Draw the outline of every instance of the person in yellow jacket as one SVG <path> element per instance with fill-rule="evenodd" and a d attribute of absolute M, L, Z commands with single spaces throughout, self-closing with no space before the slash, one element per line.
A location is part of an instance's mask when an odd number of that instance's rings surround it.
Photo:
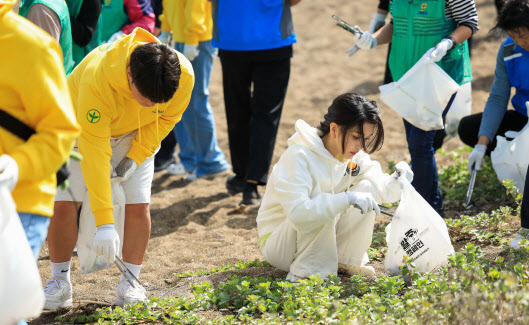
<path fill-rule="evenodd" d="M 0 186 L 6 186 L 10 189 L 33 252 L 37 259 L 53 212 L 54 196 L 56 192 L 56 172 L 66 160 L 73 146 L 79 131 L 68 90 L 62 60 L 62 54 L 58 43 L 49 35 L 24 18 L 17 15 L 10 9 L 16 0 L 0 0 L 0 49 L 1 72 L 0 77 L 0 112 L 12 116 L 36 132 L 26 142 L 0 125 Z"/>
<path fill-rule="evenodd" d="M 182 122 L 176 125 L 174 131 L 180 148 L 179 157 L 180 162 L 170 165 L 167 169 L 168 173 L 177 175 L 189 173 L 186 179 L 193 182 L 196 178 L 205 178 L 209 179 L 227 174 L 230 168 L 222 151 L 219 147 L 216 135 L 214 118 L 211 106 L 208 100 L 209 96 L 208 88 L 214 57 L 218 51 L 211 46 L 212 32 L 211 2 L 207 0 L 185 0 L 181 1 L 163 1 L 162 29 L 166 34 L 168 30 L 172 30 L 172 38 L 175 42 L 175 49 L 181 52 L 191 61 L 195 74 L 196 81 L 189 106 L 182 118 Z M 163 156 L 171 158 L 174 148 L 165 148 L 163 143 L 160 154 L 168 149 L 172 152 Z"/>
<path fill-rule="evenodd" d="M 53 211 L 54 196 L 56 192 L 56 172 L 68 157 L 79 131 L 68 90 L 62 60 L 62 54 L 58 43 L 49 35 L 24 18 L 14 13 L 10 8 L 15 4 L 16 0 L 0 0 L 0 28 L 1 32 L 0 43 L 0 72 L 0 124 L 9 116 L 16 119 L 35 131 L 26 142 L 0 125 L 0 189 L 8 187 L 16 204 L 18 214 L 34 256 L 37 260 Z M 6 217 L 0 213 L 0 220 Z M 1 268 L 14 266 L 0 265 Z M 24 320 L 17 324 L 27 324 Z"/>
<path fill-rule="evenodd" d="M 44 307 L 49 310 L 71 305 L 70 260 L 77 238 L 77 210 L 87 190 L 97 229 L 92 245 L 97 253 L 112 261 L 117 253 L 119 245 L 119 238 L 114 226 L 111 192 L 111 176 L 120 180 L 126 197 L 124 239 L 122 252 L 123 260 L 128 268 L 138 279 L 150 232 L 150 221 L 149 206 L 153 173 L 154 154 L 161 141 L 181 118 L 189 102 L 194 82 L 194 75 L 190 62 L 181 54 L 162 43 L 148 32 L 138 27 L 132 33 L 112 43 L 103 44 L 86 56 L 67 79 L 77 117 L 82 128 L 77 147 L 83 158 L 80 164 L 71 163 L 70 188 L 72 193 L 59 191 L 56 198 L 54 217 L 49 229 L 48 238 L 52 275 L 45 287 L 46 302 Z M 137 282 L 133 288 L 123 276 L 117 288 L 116 304 L 123 305 L 145 299 L 145 289 Z"/>

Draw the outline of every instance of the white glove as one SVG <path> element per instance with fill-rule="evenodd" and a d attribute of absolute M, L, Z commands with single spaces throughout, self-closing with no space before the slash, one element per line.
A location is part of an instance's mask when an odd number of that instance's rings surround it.
<path fill-rule="evenodd" d="M 198 45 L 184 44 L 183 53 L 186 58 L 190 61 L 193 61 L 199 54 L 199 50 Z"/>
<path fill-rule="evenodd" d="M 118 253 L 119 248 L 120 244 L 120 240 L 118 235 L 113 224 L 105 224 L 97 227 L 97 231 L 94 236 L 92 246 L 97 255 L 103 255 L 107 261 L 114 261 L 115 257 Z"/>
<path fill-rule="evenodd" d="M 371 21 L 369 31 L 371 34 L 376 32 L 377 31 L 385 25 L 385 21 L 387 14 L 379 13 L 377 12 L 375 16 Z"/>
<path fill-rule="evenodd" d="M 115 167 L 113 175 L 113 179 L 118 181 L 123 182 L 127 181 L 132 175 L 134 173 L 138 166 L 136 162 L 132 159 L 128 157 L 126 157 Z"/>
<path fill-rule="evenodd" d="M 446 38 L 442 40 L 433 48 L 431 49 L 426 53 L 430 53 L 429 56 L 434 62 L 436 62 L 440 61 L 453 46 L 454 45 L 452 40 Z"/>
<path fill-rule="evenodd" d="M 395 172 L 391 175 L 394 179 L 400 183 L 402 182 L 400 181 L 404 179 L 408 182 L 411 183 L 413 180 L 414 174 L 410 167 L 406 162 L 402 161 L 401 161 L 395 165 Z M 403 188 L 402 184 L 401 183 L 401 188 Z"/>
<path fill-rule="evenodd" d="M 507 132 L 506 131 L 504 135 L 506 138 L 510 138 L 512 139 L 516 138 L 520 133 L 520 131 L 508 131 Z"/>
<path fill-rule="evenodd" d="M 0 186 L 4 186 L 4 185 L 8 187 L 10 191 L 13 191 L 18 179 L 19 173 L 19 169 L 17 164 L 15 160 L 10 156 L 6 154 L 0 155 Z"/>
<path fill-rule="evenodd" d="M 483 145 L 477 144 L 474 148 L 470 155 L 469 154 L 467 169 L 468 167 L 469 172 L 472 173 L 474 168 L 476 168 L 476 170 L 481 170 L 481 166 L 487 149 L 487 145 Z"/>
<path fill-rule="evenodd" d="M 349 204 L 361 210 L 361 214 L 369 212 L 373 210 L 375 211 L 377 215 L 380 215 L 380 209 L 372 194 L 365 192 L 357 192 L 347 191 L 346 193 Z"/>
<path fill-rule="evenodd" d="M 354 35 L 353 39 L 358 47 L 361 49 L 368 50 L 374 48 L 377 44 L 377 39 L 373 37 L 371 33 L 367 32 L 363 32 L 363 34 L 362 35 L 356 34 Z M 359 26 L 355 26 L 356 29 Z"/>
<path fill-rule="evenodd" d="M 161 31 L 161 32 L 158 38 L 162 43 L 169 44 L 171 41 L 172 40 L 171 33 L 167 31 Z"/>
<path fill-rule="evenodd" d="M 124 35 L 124 31 L 123 33 L 121 30 L 115 33 L 108 39 L 107 43 L 111 43 L 117 40 L 123 35 Z"/>

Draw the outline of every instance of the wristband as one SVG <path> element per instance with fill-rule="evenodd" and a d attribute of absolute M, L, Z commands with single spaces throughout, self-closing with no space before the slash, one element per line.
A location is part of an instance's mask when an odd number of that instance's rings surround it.
<path fill-rule="evenodd" d="M 454 49 L 457 44 L 456 40 L 453 37 L 449 36 L 448 35 L 447 39 L 451 40 L 453 45 L 451 47 L 449 50 L 449 51 L 453 49 Z"/>

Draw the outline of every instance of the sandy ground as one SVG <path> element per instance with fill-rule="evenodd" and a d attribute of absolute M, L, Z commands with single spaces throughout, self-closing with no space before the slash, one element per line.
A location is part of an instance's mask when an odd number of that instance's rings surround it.
<path fill-rule="evenodd" d="M 188 283 L 195 281 L 219 281 L 235 271 L 200 278 L 178 279 L 172 274 L 207 269 L 240 261 L 248 261 L 263 258 L 258 249 L 256 222 L 257 207 L 253 207 L 241 214 L 227 214 L 241 201 L 241 195 L 229 196 L 225 188 L 225 178 L 210 181 L 201 180 L 188 184 L 180 177 L 172 176 L 162 172 L 155 175 L 152 190 L 152 233 L 143 265 L 141 280 L 145 286 L 148 296 L 185 296 L 190 294 Z M 335 0 L 305 0 L 293 9 L 295 28 L 298 39 L 295 49 L 289 86 L 273 160 L 274 164 L 286 148 L 286 141 L 294 132 L 294 122 L 300 118 L 315 126 L 320 119 L 333 98 L 344 92 L 355 91 L 379 102 L 378 86 L 382 83 L 387 46 L 381 46 L 369 52 L 361 51 L 351 58 L 344 52 L 354 44 L 349 33 L 334 25 L 331 15 L 336 14 L 352 24 L 357 24 L 367 30 L 378 2 Z M 495 22 L 496 12 L 492 0 L 477 0 L 480 28 L 474 39 L 472 63 L 473 73 L 473 112 L 482 111 L 493 79 L 495 59 L 500 40 L 489 36 L 488 32 Z M 113 303 L 120 272 L 115 268 L 81 276 L 77 258 L 74 256 L 72 266 L 73 300 L 99 300 Z M 382 105 L 386 136 L 383 148 L 372 156 L 386 168 L 386 161 L 410 160 L 403 132 L 402 118 L 386 106 Z M 229 159 L 227 132 L 222 89 L 221 63 L 216 59 L 210 88 L 212 105 L 215 113 L 219 144 Z M 45 243 L 38 263 L 43 282 L 50 278 L 48 250 Z M 269 268 L 257 268 L 242 272 L 247 275 L 262 275 L 284 276 L 284 272 Z M 40 318 L 30 323 L 34 324 L 50 324 L 58 313 L 44 313 Z M 445 144 L 445 149 L 454 149 L 463 145 L 456 137 Z M 380 273 L 384 271 L 382 262 L 374 265 Z"/>

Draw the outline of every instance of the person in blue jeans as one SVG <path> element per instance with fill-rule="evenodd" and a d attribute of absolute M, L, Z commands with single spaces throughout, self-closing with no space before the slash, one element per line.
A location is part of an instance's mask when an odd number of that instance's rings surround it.
<path fill-rule="evenodd" d="M 175 41 L 175 49 L 185 55 L 192 64 L 195 75 L 195 83 L 189 105 L 180 122 L 174 127 L 174 133 L 178 142 L 180 151 L 178 155 L 180 161 L 167 166 L 167 172 L 174 175 L 181 175 L 187 173 L 186 180 L 193 181 L 199 178 L 210 179 L 227 174 L 231 167 L 228 163 L 222 151 L 218 145 L 212 108 L 209 102 L 209 85 L 214 56 L 218 53 L 211 43 L 212 35 L 212 29 L 211 2 L 206 0 L 167 1 L 163 0 L 163 8 L 164 18 L 161 25 L 162 35 L 172 31 L 171 39 Z M 161 39 L 167 39 L 161 35 Z"/>

